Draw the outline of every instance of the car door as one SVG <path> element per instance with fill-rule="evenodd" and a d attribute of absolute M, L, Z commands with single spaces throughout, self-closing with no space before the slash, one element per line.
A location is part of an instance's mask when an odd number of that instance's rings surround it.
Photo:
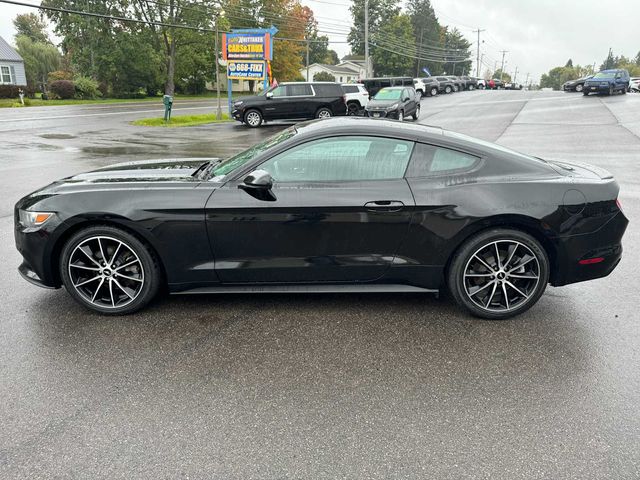
<path fill-rule="evenodd" d="M 257 283 L 266 282 L 291 283 L 371 281 L 381 277 L 393 263 L 395 254 L 406 234 L 411 218 L 414 201 L 404 175 L 413 147 L 413 142 L 388 138 L 363 136 L 342 136 L 317 139 L 291 148 L 253 167 L 268 171 L 275 179 L 271 191 L 275 201 L 262 200 L 239 188 L 245 176 L 231 180 L 213 193 L 206 206 L 207 227 L 215 258 L 215 267 L 220 280 L 226 283 Z"/>
<path fill-rule="evenodd" d="M 291 84 L 287 85 L 287 95 L 293 104 L 293 110 L 292 117 L 299 118 L 313 118 L 315 113 L 315 95 L 310 84 L 302 83 L 297 84 Z"/>
<path fill-rule="evenodd" d="M 413 89 L 405 88 L 402 93 L 402 99 L 408 98 L 408 100 L 404 103 L 404 107 L 405 115 L 410 115 L 414 113 L 417 107 L 415 96 L 415 92 Z"/>
<path fill-rule="evenodd" d="M 281 85 L 269 92 L 264 110 L 266 119 L 283 119 L 295 117 L 296 103 L 297 99 L 291 97 L 288 92 L 289 88 L 289 85 Z"/>

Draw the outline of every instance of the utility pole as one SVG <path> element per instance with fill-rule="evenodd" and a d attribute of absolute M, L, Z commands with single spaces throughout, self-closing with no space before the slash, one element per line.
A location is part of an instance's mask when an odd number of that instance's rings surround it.
<path fill-rule="evenodd" d="M 480 33 L 486 30 L 482 29 L 478 28 L 478 29 L 474 31 L 477 33 L 477 60 L 476 77 L 479 78 L 480 66 L 481 62 L 480 61 Z"/>
<path fill-rule="evenodd" d="M 500 79 L 501 81 L 503 80 L 504 62 L 505 56 L 508 51 L 504 50 L 502 52 L 501 50 L 502 56 L 501 73 Z"/>
<path fill-rule="evenodd" d="M 365 0 L 364 5 L 364 9 L 365 9 L 364 13 L 365 29 L 364 35 L 365 47 L 365 58 L 366 74 L 367 78 L 371 78 L 369 63 L 369 39 L 368 41 L 369 33 L 369 14 L 368 10 L 369 6 L 369 0 Z"/>
<path fill-rule="evenodd" d="M 309 76 L 309 66 L 310 46 L 310 41 L 307 34 L 306 43 L 306 81 L 308 82 L 310 81 Z"/>
<path fill-rule="evenodd" d="M 215 15 L 215 62 L 216 84 L 217 106 L 217 115 L 216 117 L 219 121 L 222 118 L 221 109 L 220 86 L 219 77 L 219 55 L 218 42 L 219 30 L 218 26 L 219 16 L 225 13 L 222 11 Z"/>
<path fill-rule="evenodd" d="M 423 36 L 424 30 L 425 29 L 421 28 L 420 33 L 420 41 L 417 50 L 419 52 L 422 45 L 423 40 Z M 419 77 L 420 75 L 420 58 L 417 58 L 416 73 L 416 77 Z"/>
<path fill-rule="evenodd" d="M 528 72 L 526 75 L 526 79 L 524 83 L 525 87 L 528 83 L 530 73 Z"/>
<path fill-rule="evenodd" d="M 516 66 L 513 79 L 512 78 L 512 83 L 514 83 L 515 85 L 517 76 L 518 71 L 518 67 Z"/>

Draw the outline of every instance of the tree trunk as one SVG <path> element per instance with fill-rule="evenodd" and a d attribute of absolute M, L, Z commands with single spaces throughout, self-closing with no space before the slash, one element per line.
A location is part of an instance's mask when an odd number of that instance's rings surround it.
<path fill-rule="evenodd" d="M 167 80 L 165 86 L 165 94 L 174 96 L 175 86 L 174 77 L 175 73 L 175 69 L 176 49 L 175 40 L 173 36 L 168 44 L 167 59 Z"/>

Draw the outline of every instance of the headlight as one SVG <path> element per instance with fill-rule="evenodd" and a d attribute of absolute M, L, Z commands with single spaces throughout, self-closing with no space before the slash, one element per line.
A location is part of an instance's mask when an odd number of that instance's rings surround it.
<path fill-rule="evenodd" d="M 24 226 L 30 228 L 37 227 L 42 225 L 55 215 L 54 213 L 48 212 L 36 212 L 24 210 L 20 210 L 19 215 L 20 223 Z"/>
<path fill-rule="evenodd" d="M 238 107 L 242 105 L 243 103 L 243 101 L 236 101 L 234 104 L 234 106 Z"/>
<path fill-rule="evenodd" d="M 391 106 L 386 108 L 387 111 L 392 111 L 398 108 L 398 104 L 396 103 Z"/>

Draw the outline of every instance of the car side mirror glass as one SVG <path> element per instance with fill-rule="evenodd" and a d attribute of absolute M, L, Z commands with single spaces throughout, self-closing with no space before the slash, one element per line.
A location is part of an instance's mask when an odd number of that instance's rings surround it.
<path fill-rule="evenodd" d="M 269 99 L 273 98 L 273 92 L 267 92 L 266 94 L 266 98 Z"/>
<path fill-rule="evenodd" d="M 272 191 L 273 183 L 273 179 L 270 173 L 264 170 L 257 169 L 251 172 L 244 178 L 243 183 L 239 184 L 238 188 L 245 191 L 258 200 L 267 201 L 275 201 L 276 197 Z"/>

